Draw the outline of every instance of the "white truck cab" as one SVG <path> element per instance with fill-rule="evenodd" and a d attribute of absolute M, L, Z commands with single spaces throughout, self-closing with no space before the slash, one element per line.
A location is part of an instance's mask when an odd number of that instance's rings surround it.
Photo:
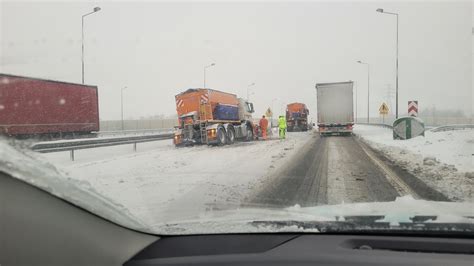
<path fill-rule="evenodd" d="M 252 113 L 255 113 L 253 103 L 249 102 L 242 98 L 238 98 L 239 102 L 239 119 L 242 120 L 252 120 Z"/>

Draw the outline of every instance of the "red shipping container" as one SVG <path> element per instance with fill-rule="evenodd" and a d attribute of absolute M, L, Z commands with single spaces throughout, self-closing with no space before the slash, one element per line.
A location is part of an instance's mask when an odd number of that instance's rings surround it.
<path fill-rule="evenodd" d="M 98 98 L 97 86 L 84 85 L 57 81 L 33 78 L 4 74 L 0 74 L 0 133 L 11 135 L 23 135 L 57 133 L 89 133 L 95 131 L 99 131 L 99 121 Z"/>

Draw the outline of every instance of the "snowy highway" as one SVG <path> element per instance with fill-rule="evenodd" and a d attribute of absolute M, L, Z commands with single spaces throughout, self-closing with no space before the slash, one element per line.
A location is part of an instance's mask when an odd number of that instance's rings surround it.
<path fill-rule="evenodd" d="M 309 142 L 301 153 L 295 156 L 287 167 L 269 180 L 267 185 L 253 195 L 248 201 L 248 205 L 265 205 L 277 207 L 299 205 L 303 207 L 320 205 L 365 202 L 376 202 L 393 201 L 396 197 L 408 195 L 429 200 L 449 200 L 444 195 L 430 188 L 406 171 L 388 163 L 385 159 L 355 137 L 334 136 L 330 137 L 319 137 L 315 136 L 313 141 Z"/>
<path fill-rule="evenodd" d="M 364 131 L 365 127 L 359 127 L 354 137 L 320 137 L 316 131 L 288 133 L 288 139 L 281 141 L 275 138 L 265 141 L 243 142 L 221 147 L 203 146 L 175 148 L 170 140 L 166 140 L 140 144 L 136 153 L 128 145 L 76 151 L 76 161 L 70 161 L 67 152 L 61 152 L 41 155 L 69 178 L 88 183 L 102 194 L 127 208 L 134 215 L 149 224 L 166 219 L 193 219 L 208 211 L 262 206 L 267 207 L 309 206 L 344 203 L 393 201 L 396 197 L 410 194 L 416 198 L 447 201 L 460 199 L 472 201 L 472 180 L 469 176 L 469 171 L 455 173 L 458 190 L 452 183 L 443 187 L 445 180 L 431 181 L 403 163 L 393 164 L 394 159 L 383 152 L 383 147 L 373 144 L 373 138 Z M 370 129 L 379 132 L 378 138 L 386 135 L 390 136 L 390 130 Z M 405 149 L 402 155 L 412 158 L 417 154 Z M 447 186 L 462 193 L 443 190 Z M 444 166 L 440 161 L 435 167 Z M 431 135 L 422 140 L 427 142 Z M 452 134 L 464 134 L 460 131 Z"/>
<path fill-rule="evenodd" d="M 303 207 L 327 204 L 335 204 L 355 202 L 393 201 L 398 195 L 397 191 L 392 187 L 385 177 L 384 173 L 374 164 L 361 147 L 354 137 L 344 137 L 335 136 L 331 137 L 316 137 L 309 143 L 302 152 L 295 157 L 290 165 L 269 181 L 270 182 L 249 201 L 253 204 L 266 204 L 276 206 L 291 206 L 298 204 Z"/>

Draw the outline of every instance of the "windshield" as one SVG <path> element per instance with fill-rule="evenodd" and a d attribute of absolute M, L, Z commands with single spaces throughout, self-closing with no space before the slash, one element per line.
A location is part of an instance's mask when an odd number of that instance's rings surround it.
<path fill-rule="evenodd" d="M 100 2 L 64 3 L 40 2 L 1 2 L 0 42 L 0 170 L 125 227 L 157 235 L 231 233 L 355 231 L 432 232 L 474 232 L 474 138 L 472 65 L 474 26 L 472 1 L 434 2 L 322 2 L 316 1 L 294 2 Z"/>

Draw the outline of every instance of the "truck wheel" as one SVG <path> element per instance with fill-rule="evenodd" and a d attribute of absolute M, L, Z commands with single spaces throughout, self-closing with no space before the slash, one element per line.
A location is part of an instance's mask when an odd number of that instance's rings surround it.
<path fill-rule="evenodd" d="M 246 141 L 252 141 L 253 139 L 253 131 L 251 127 L 247 125 L 246 130 Z"/>
<path fill-rule="evenodd" d="M 226 142 L 226 137 L 227 139 L 225 131 L 223 127 L 219 127 L 217 130 L 217 137 L 218 145 L 224 145 Z"/>
<path fill-rule="evenodd" d="M 235 137 L 235 133 L 233 128 L 231 127 L 229 127 L 227 131 L 227 143 L 225 144 L 229 144 L 229 145 L 234 143 Z"/>

